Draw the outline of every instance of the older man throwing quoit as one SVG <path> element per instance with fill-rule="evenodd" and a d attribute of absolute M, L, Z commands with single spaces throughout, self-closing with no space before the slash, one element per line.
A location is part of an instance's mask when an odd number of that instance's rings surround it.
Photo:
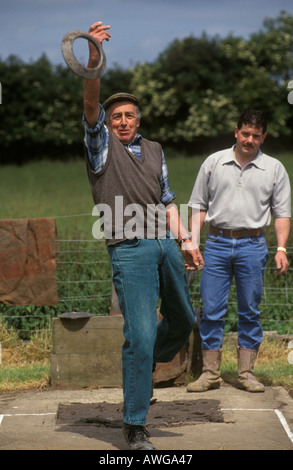
<path fill-rule="evenodd" d="M 189 234 L 182 224 L 176 208 L 172 203 L 175 196 L 169 189 L 167 166 L 161 146 L 142 137 L 137 131 L 140 124 L 139 100 L 133 95 L 121 92 L 109 97 L 103 105 L 99 105 L 100 89 L 100 79 L 84 81 L 84 117 L 86 161 L 94 202 L 103 213 L 105 238 L 113 270 L 113 280 L 124 322 L 123 331 L 125 340 L 122 349 L 123 390 L 124 396 L 123 419 L 123 433 L 131 449 L 154 449 L 145 426 L 152 388 L 152 373 L 155 362 L 170 362 L 186 342 L 195 324 L 195 317 L 190 299 L 183 259 L 174 239 L 178 241 L 189 269 L 199 269 L 203 262 L 199 249 L 192 243 Z M 101 43 L 110 38 L 109 27 L 98 22 L 90 26 L 89 33 Z M 89 67 L 97 67 L 100 55 L 89 41 Z M 157 326 L 157 301 L 161 297 L 160 312 L 164 318 Z M 133 209 L 139 214 L 136 226 L 132 226 Z M 110 216 L 106 216 L 108 207 Z"/>

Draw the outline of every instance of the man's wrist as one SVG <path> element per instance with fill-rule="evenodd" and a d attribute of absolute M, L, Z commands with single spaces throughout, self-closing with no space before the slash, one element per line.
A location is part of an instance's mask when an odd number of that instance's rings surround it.
<path fill-rule="evenodd" d="M 283 253 L 287 254 L 287 251 L 285 247 L 279 246 L 277 248 L 277 252 L 280 251 L 285 252 Z"/>
<path fill-rule="evenodd" d="M 178 242 L 180 247 L 181 247 L 183 243 L 187 241 L 191 241 L 191 236 L 188 236 L 183 238 L 179 241 Z"/>

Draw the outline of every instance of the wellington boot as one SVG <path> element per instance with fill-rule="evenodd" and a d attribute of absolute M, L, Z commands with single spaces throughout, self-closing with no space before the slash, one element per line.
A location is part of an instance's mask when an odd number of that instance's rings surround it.
<path fill-rule="evenodd" d="M 221 359 L 222 353 L 222 349 L 217 350 L 202 350 L 203 366 L 201 375 L 195 382 L 188 384 L 187 388 L 187 392 L 203 392 L 212 389 L 219 388 L 221 383 L 220 372 Z"/>
<path fill-rule="evenodd" d="M 257 356 L 258 351 L 254 350 L 246 349 L 238 347 L 238 385 L 243 389 L 249 392 L 255 393 L 260 392 L 264 392 L 265 390 L 264 385 L 257 380 L 253 373 L 254 366 Z"/>

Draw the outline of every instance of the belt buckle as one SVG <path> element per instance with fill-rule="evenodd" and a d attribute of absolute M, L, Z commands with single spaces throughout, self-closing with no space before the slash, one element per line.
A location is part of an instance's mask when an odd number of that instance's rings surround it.
<path fill-rule="evenodd" d="M 232 229 L 229 230 L 229 235 L 231 238 L 235 238 L 233 235 L 233 233 L 236 231 Z"/>
<path fill-rule="evenodd" d="M 231 238 L 237 238 L 235 239 L 241 238 L 247 236 L 247 230 L 237 230 L 234 229 L 230 230 L 230 234 Z M 233 234 L 234 232 L 234 236 Z"/>

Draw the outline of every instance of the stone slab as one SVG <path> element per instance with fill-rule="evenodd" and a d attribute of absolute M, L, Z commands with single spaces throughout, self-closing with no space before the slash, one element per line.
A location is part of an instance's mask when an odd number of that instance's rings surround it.
<path fill-rule="evenodd" d="M 93 316 L 88 318 L 72 319 L 69 318 L 63 319 L 58 318 L 53 320 L 53 353 L 51 356 L 51 384 L 58 385 L 66 388 L 71 387 L 97 387 L 101 386 L 118 387 L 122 385 L 122 375 L 121 352 L 122 345 L 124 340 L 123 335 L 123 318 L 118 316 L 116 317 L 105 316 L 95 317 Z"/>
<path fill-rule="evenodd" d="M 51 381 L 52 385 L 68 388 L 73 387 L 122 387 L 122 366 L 121 351 L 124 340 L 123 331 L 123 317 L 119 315 L 115 316 L 89 316 L 68 315 L 53 319 L 53 352 L 51 356 Z M 158 364 L 153 377 L 155 387 L 184 383 L 186 374 L 194 373 L 199 357 L 199 339 L 198 330 L 196 327 L 188 342 L 169 364 Z"/>

